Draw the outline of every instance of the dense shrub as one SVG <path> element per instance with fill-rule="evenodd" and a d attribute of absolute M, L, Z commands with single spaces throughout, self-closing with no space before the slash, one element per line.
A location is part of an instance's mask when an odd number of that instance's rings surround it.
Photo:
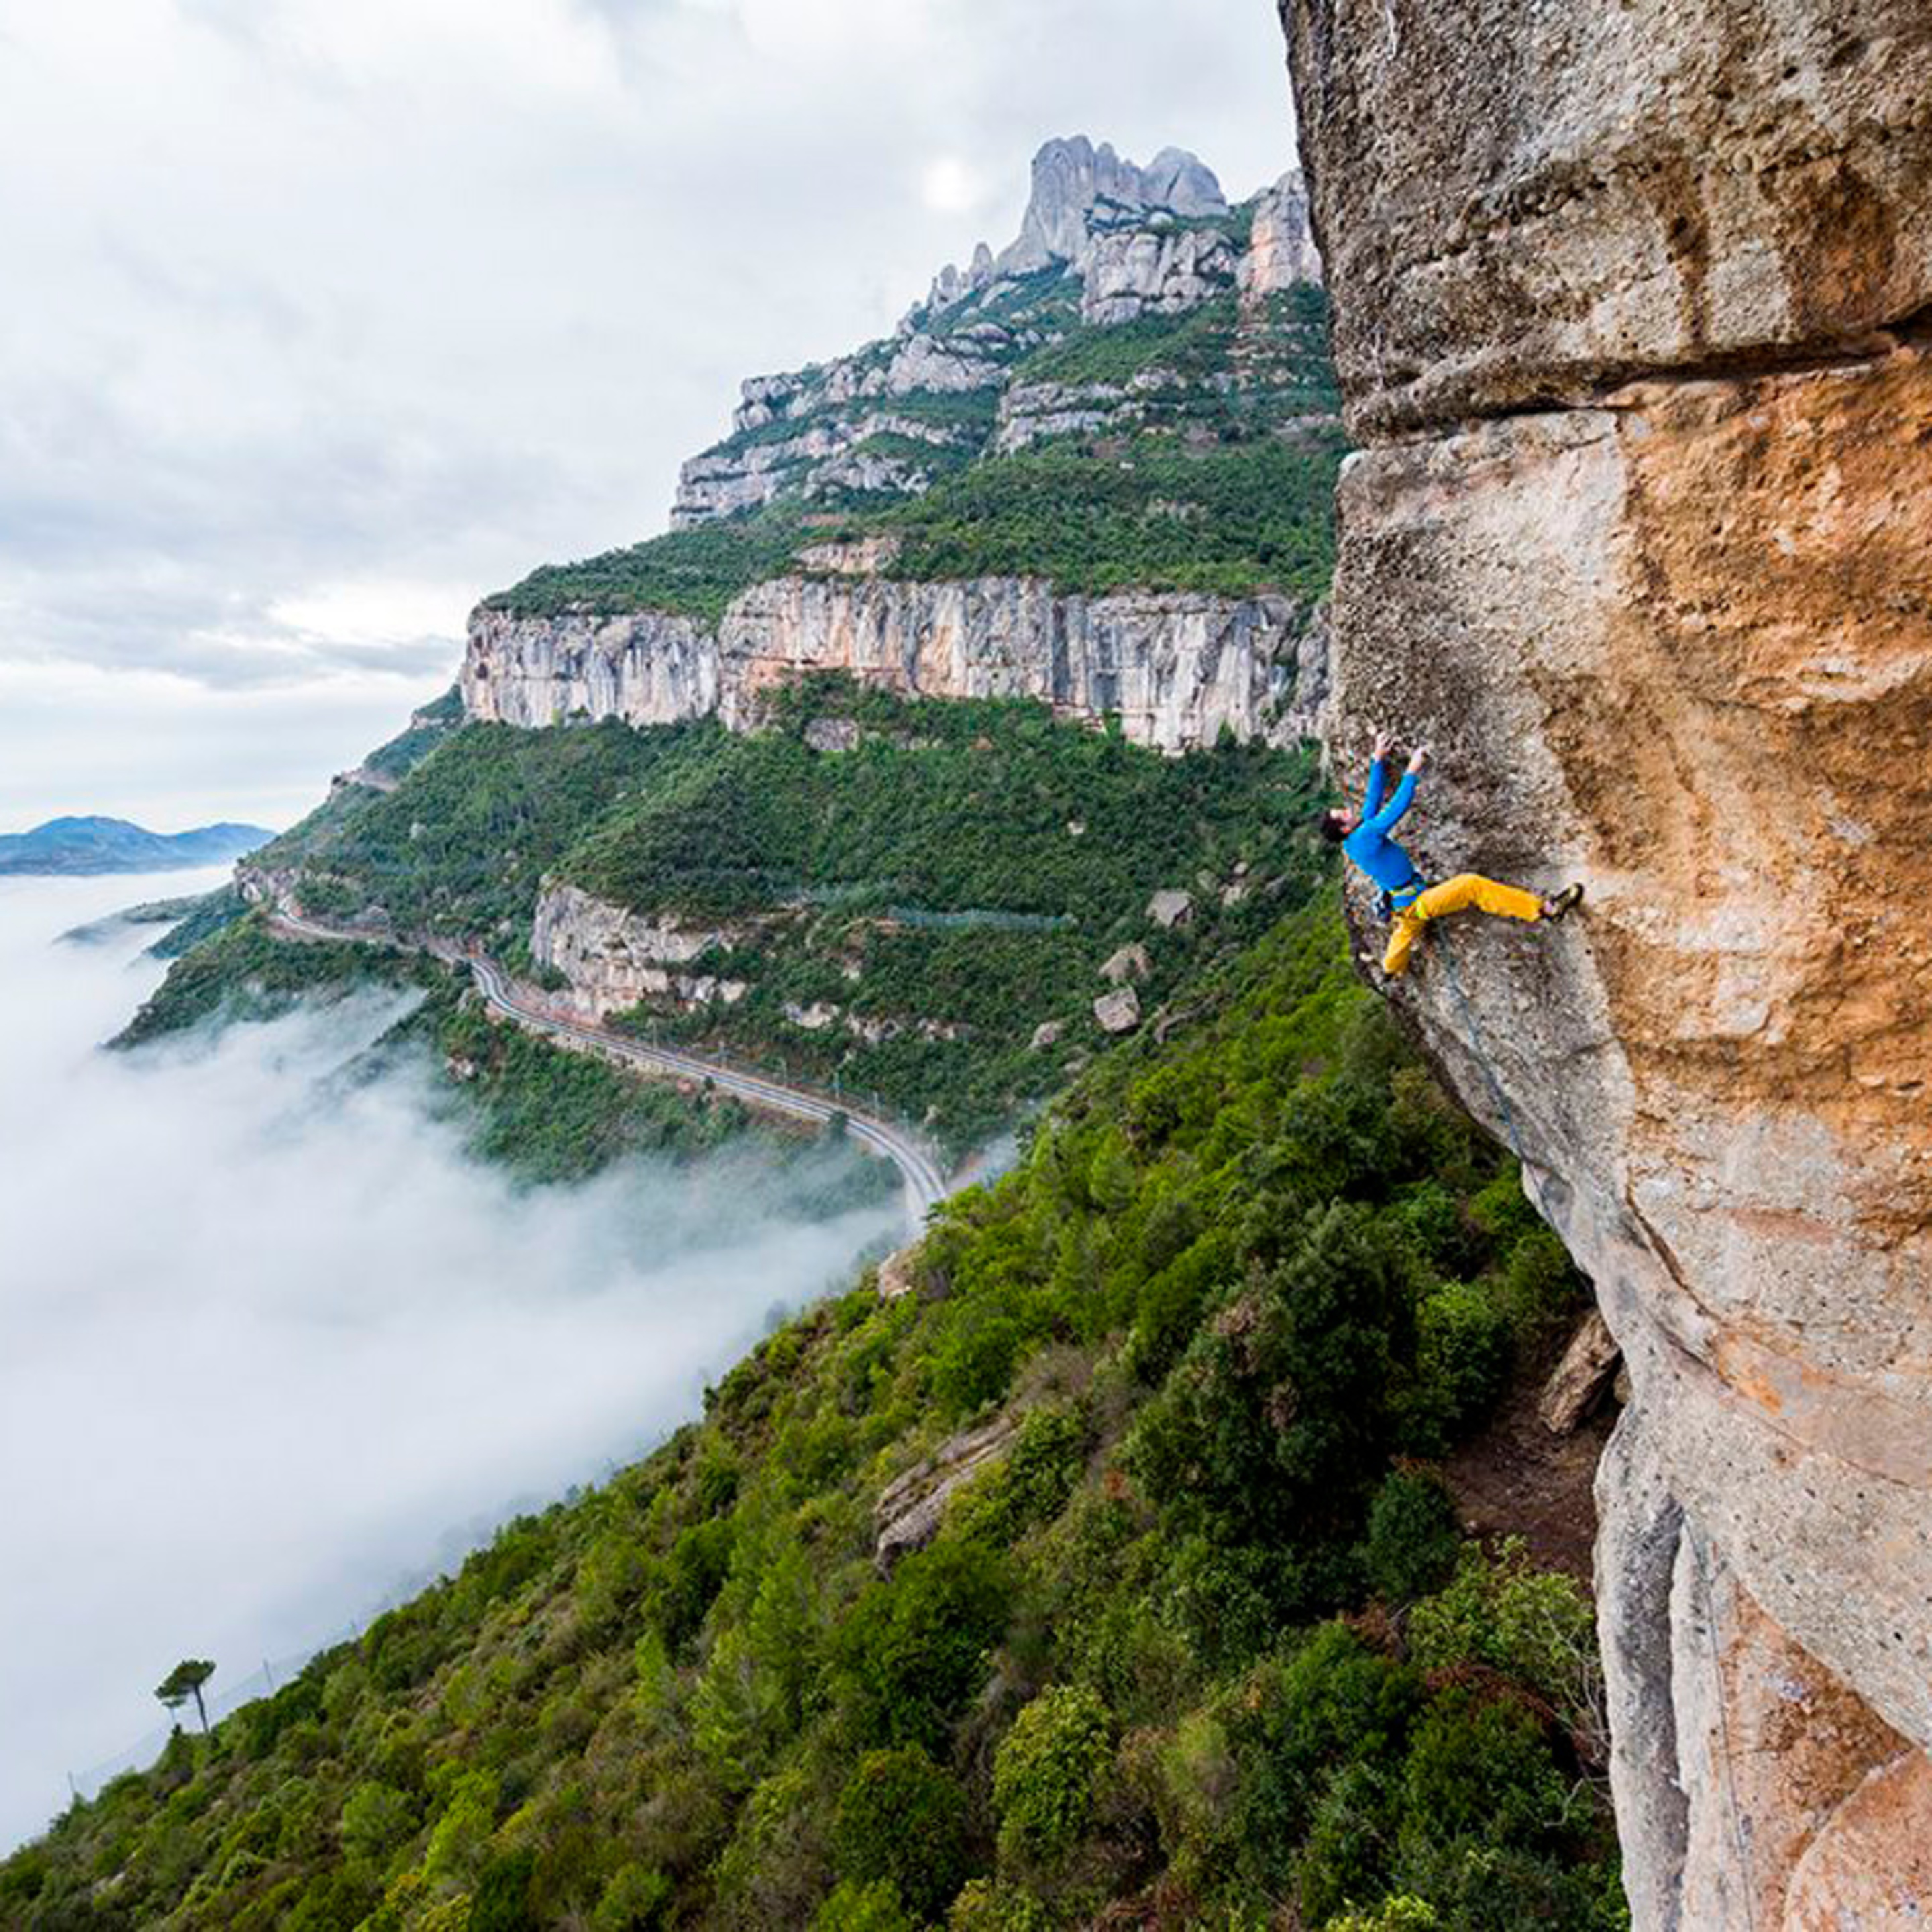
<path fill-rule="evenodd" d="M 1438 1594 L 1414 1605 L 1407 1632 L 1412 1653 L 1424 1667 L 1445 1670 L 1472 1661 L 1497 1671 L 1533 1690 L 1557 1712 L 1588 1748 L 1606 1735 L 1600 1664 L 1594 1640 L 1593 1609 L 1588 1593 L 1572 1577 L 1535 1568 L 1520 1540 L 1512 1538 L 1493 1560 L 1474 1542 L 1464 1545 L 1454 1578 Z"/>
<path fill-rule="evenodd" d="M 1421 1472 L 1400 1469 L 1390 1473 L 1378 1489 L 1369 1513 L 1364 1562 L 1370 1584 L 1377 1594 L 1393 1604 L 1406 1604 L 1446 1582 L 1455 1566 L 1462 1542 L 1453 1500 L 1438 1478 Z"/>
<path fill-rule="evenodd" d="M 1321 1932 L 1438 1932 L 1442 1924 L 1433 1906 L 1412 1894 L 1402 1894 L 1390 1896 L 1372 1911 L 1349 1911 L 1326 1921 Z"/>
<path fill-rule="evenodd" d="M 527 1846 L 494 1859 L 483 1870 L 472 1897 L 466 1923 L 468 1932 L 535 1932 L 538 1923 L 531 1909 L 531 1888 L 536 1862 L 536 1852 Z"/>
<path fill-rule="evenodd" d="M 1309 1544 L 1354 1524 L 1364 1488 L 1378 1473 L 1388 1441 L 1390 1390 L 1414 1357 L 1412 1299 L 1401 1252 L 1366 1208 L 1340 1202 L 1308 1212 L 1277 1264 L 1252 1273 L 1237 1295 L 1199 1331 L 1162 1396 L 1149 1406 L 1137 1427 L 1132 1451 L 1136 1469 L 1148 1490 L 1242 1543 Z"/>
<path fill-rule="evenodd" d="M 890 1581 L 874 1585 L 858 1599 L 834 1642 L 844 1697 L 860 1738 L 880 1744 L 941 1747 L 960 1707 L 984 1680 L 992 1648 L 1005 1630 L 1014 1586 L 1010 1566 L 1001 1556 L 968 1540 L 944 1537 L 932 1547 L 905 1557 Z"/>
<path fill-rule="evenodd" d="M 675 1893 L 673 1882 L 664 1873 L 633 1862 L 624 1864 L 610 1877 L 591 1917 L 596 1932 L 650 1932 L 661 1923 Z"/>
<path fill-rule="evenodd" d="M 357 1785 L 342 1807 L 339 1826 L 341 1844 L 352 1857 L 378 1862 L 413 1832 L 416 1822 L 416 1808 L 405 1794 L 378 1781 L 368 1780 Z"/>
<path fill-rule="evenodd" d="M 966 1797 L 962 1789 L 922 1750 L 915 1748 L 873 1751 L 862 1757 L 839 1797 L 832 1842 L 838 1868 L 843 1876 L 858 1882 L 889 1880 L 909 1911 L 925 1919 L 938 1916 L 966 1876 Z"/>
<path fill-rule="evenodd" d="M 1452 1281 L 1424 1298 L 1417 1312 L 1416 1396 L 1403 1418 L 1403 1434 L 1418 1454 L 1439 1454 L 1486 1414 L 1507 1384 L 1512 1363 L 1513 1342 L 1510 1313 L 1500 1298 L 1475 1284 Z"/>
<path fill-rule="evenodd" d="M 812 1920 L 812 1932 L 918 1932 L 918 1922 L 902 1908 L 894 1888 L 888 1882 L 878 1881 L 864 1886 L 850 1880 L 842 1882 L 824 1904 Z"/>
<path fill-rule="evenodd" d="M 962 1892 L 946 1920 L 947 1932 L 1054 1932 L 1058 1921 L 1046 1906 L 1022 1887 L 982 1879 L 975 1880 Z"/>
<path fill-rule="evenodd" d="M 1022 1709 L 1000 1746 L 994 1766 L 993 1798 L 999 1820 L 1000 1855 L 1020 1863 L 1050 1861 L 1067 1852 L 1085 1831 L 1096 1807 L 1097 1783 L 1112 1755 L 1112 1720 L 1105 1704 L 1094 1691 L 1076 1687 L 1052 1687 Z"/>

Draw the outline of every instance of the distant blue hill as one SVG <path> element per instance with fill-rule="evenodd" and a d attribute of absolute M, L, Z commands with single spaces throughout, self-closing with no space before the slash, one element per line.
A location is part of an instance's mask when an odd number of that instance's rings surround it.
<path fill-rule="evenodd" d="M 274 835 L 265 828 L 224 822 L 173 834 L 158 834 L 126 820 L 99 816 L 56 818 L 22 834 L 0 834 L 0 874 L 99 874 L 170 871 L 217 864 L 234 860 L 267 842 Z"/>

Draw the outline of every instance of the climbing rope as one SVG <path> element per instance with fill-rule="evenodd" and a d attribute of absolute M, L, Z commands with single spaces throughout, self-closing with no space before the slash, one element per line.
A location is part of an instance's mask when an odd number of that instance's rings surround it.
<path fill-rule="evenodd" d="M 1446 929 L 1432 934 L 1433 946 L 1441 952 L 1451 987 L 1461 1010 L 1472 1050 L 1486 1078 L 1496 1100 L 1512 1149 L 1520 1164 L 1526 1157 L 1514 1114 L 1504 1088 L 1488 1055 L 1474 1009 L 1464 989 Z"/>
<path fill-rule="evenodd" d="M 1716 1687 L 1721 1774 L 1727 1797 L 1737 1851 L 1747 1932 L 1756 1932 L 1748 1838 L 1737 1796 L 1724 1670 L 1715 1635 L 1716 1606 L 1704 1548 L 1696 1531 L 1686 1514 L 1684 1528 L 1697 1568 L 1705 1613 L 1704 1624 Z"/>

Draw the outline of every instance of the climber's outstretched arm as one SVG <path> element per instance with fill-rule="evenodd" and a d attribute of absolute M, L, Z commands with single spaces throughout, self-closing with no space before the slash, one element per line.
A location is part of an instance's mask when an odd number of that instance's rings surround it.
<path fill-rule="evenodd" d="M 1377 830 L 1387 832 L 1400 820 L 1414 800 L 1418 776 L 1429 759 L 1429 748 L 1426 745 L 1418 747 L 1411 756 L 1405 775 L 1386 808 L 1377 814 L 1373 804 L 1365 807 L 1364 820 Z M 1371 793 L 1376 803 L 1380 803 L 1380 786 L 1378 781 L 1382 768 L 1378 761 L 1371 781 Z"/>
<path fill-rule="evenodd" d="M 1386 807 L 1377 812 L 1374 805 L 1365 806 L 1364 820 L 1378 830 L 1387 832 L 1400 820 L 1414 800 L 1417 782 L 1417 773 L 1413 768 L 1405 774 Z M 1380 788 L 1372 776 L 1371 794 L 1376 804 L 1380 803 Z M 1378 776 L 1382 769 L 1378 764 L 1374 770 Z"/>
<path fill-rule="evenodd" d="M 1379 755 L 1372 762 L 1360 816 L 1364 822 L 1372 821 L 1382 802 L 1386 784 L 1385 766 L 1382 758 Z"/>

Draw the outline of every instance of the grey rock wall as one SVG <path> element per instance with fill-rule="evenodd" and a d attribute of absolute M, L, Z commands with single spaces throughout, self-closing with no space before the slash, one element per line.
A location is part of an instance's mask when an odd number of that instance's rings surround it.
<path fill-rule="evenodd" d="M 1264 595 L 1237 600 L 1196 593 L 1126 592 L 1096 598 L 1058 594 L 1042 580 L 992 578 L 935 584 L 854 575 L 793 576 L 758 585 L 732 602 L 716 630 L 664 614 L 520 619 L 484 608 L 473 616 L 460 683 L 469 717 L 528 727 L 611 716 L 644 725 L 716 714 L 733 729 L 755 723 L 763 693 L 777 683 L 813 670 L 839 671 L 911 696 L 1036 698 L 1066 717 L 1094 722 L 1117 714 L 1129 739 L 1172 754 L 1211 745 L 1225 728 L 1239 740 L 1291 740 L 1306 716 L 1295 700 L 1319 675 L 1320 634 L 1310 642 L 1305 614 L 1291 599 Z"/>
<path fill-rule="evenodd" d="M 553 884 L 542 891 L 534 915 L 530 943 L 531 956 L 568 982 L 568 1003 L 586 1017 L 596 1020 L 646 1001 L 686 1006 L 735 1004 L 748 991 L 746 983 L 707 967 L 707 960 L 746 940 L 749 928 L 742 925 L 691 926 L 668 914 L 627 911 L 568 884 Z"/>

